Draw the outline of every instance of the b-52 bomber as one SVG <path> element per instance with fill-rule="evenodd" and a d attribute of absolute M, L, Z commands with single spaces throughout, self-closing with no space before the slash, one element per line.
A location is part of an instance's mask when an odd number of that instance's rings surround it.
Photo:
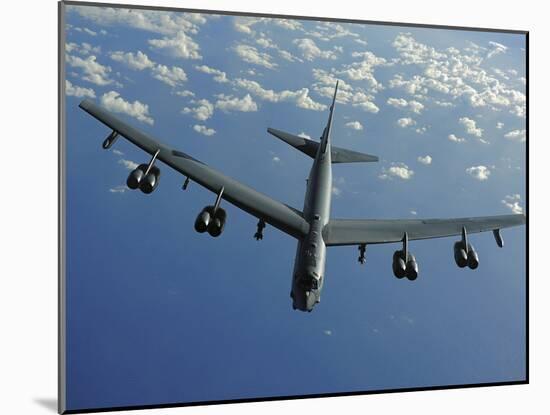
<path fill-rule="evenodd" d="M 319 142 L 270 128 L 266 131 L 311 157 L 313 162 L 308 178 L 303 210 L 298 210 L 275 200 L 219 172 L 187 154 L 167 146 L 145 133 L 131 126 L 88 99 L 81 101 L 79 107 L 113 130 L 103 143 L 103 149 L 110 149 L 117 139 L 122 136 L 149 154 L 151 158 L 148 164 L 141 164 L 128 175 L 127 186 L 131 189 L 139 189 L 148 195 L 157 188 L 161 171 L 155 164 L 158 160 L 187 177 L 182 187 L 186 188 L 190 180 L 203 186 L 217 195 L 214 204 L 204 207 L 197 216 L 194 227 L 197 232 L 217 237 L 223 232 L 227 216 L 220 203 L 224 200 L 258 218 L 256 240 L 262 240 L 264 227 L 269 224 L 298 240 L 292 279 L 291 298 L 294 309 L 311 312 L 314 306 L 319 303 L 325 275 L 326 247 L 352 245 L 359 247 L 359 263 L 364 263 L 366 246 L 370 244 L 401 243 L 402 247 L 393 253 L 392 266 L 394 276 L 400 279 L 416 280 L 419 273 L 418 262 L 409 249 L 409 241 L 454 236 L 462 237 L 454 245 L 454 258 L 457 265 L 462 268 L 476 269 L 479 264 L 478 254 L 467 238 L 472 233 L 492 231 L 498 247 L 504 246 L 500 229 L 525 224 L 525 216 L 521 214 L 444 219 L 338 219 L 330 217 L 332 181 L 332 163 L 377 162 L 379 157 L 332 146 L 331 131 L 338 87 L 337 81 L 327 121 Z"/>

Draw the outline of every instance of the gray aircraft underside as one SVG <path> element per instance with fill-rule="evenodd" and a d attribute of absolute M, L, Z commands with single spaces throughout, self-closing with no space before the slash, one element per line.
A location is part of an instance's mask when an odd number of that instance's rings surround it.
<path fill-rule="evenodd" d="M 479 261 L 477 253 L 468 241 L 468 235 L 472 233 L 492 231 L 498 246 L 504 246 L 499 229 L 525 224 L 525 216 L 521 214 L 447 219 L 397 219 L 393 220 L 363 219 L 334 219 L 330 216 L 333 163 L 376 162 L 379 157 L 331 146 L 331 130 L 338 85 L 337 81 L 327 123 L 319 142 L 268 128 L 268 132 L 313 158 L 313 164 L 307 182 L 307 188 L 302 212 L 277 201 L 217 171 L 183 152 L 168 147 L 149 135 L 139 131 L 88 99 L 82 101 L 78 106 L 110 128 L 112 132 L 103 143 L 103 149 L 110 149 L 118 137 L 122 136 L 152 156 L 149 164 L 142 164 L 130 173 L 127 182 L 128 187 L 150 194 L 158 185 L 161 170 L 154 164 L 159 160 L 187 177 L 184 190 L 190 179 L 218 195 L 214 204 L 202 209 L 195 222 L 196 232 L 206 232 L 215 237 L 222 234 L 227 215 L 220 202 L 225 200 L 259 219 L 255 239 L 262 240 L 264 227 L 269 224 L 294 237 L 298 240 L 292 280 L 291 294 L 294 309 L 310 312 L 319 301 L 324 279 L 326 248 L 330 246 L 355 245 L 359 247 L 359 262 L 364 263 L 366 244 L 401 243 L 403 248 L 394 252 L 392 266 L 395 277 L 415 280 L 418 275 L 418 265 L 414 256 L 408 249 L 408 241 L 461 235 L 461 239 L 453 245 L 455 261 L 459 267 L 477 268 Z"/>

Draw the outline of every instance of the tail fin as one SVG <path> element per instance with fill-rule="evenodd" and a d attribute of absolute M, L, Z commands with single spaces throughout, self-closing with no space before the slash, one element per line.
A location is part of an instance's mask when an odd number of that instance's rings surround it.
<path fill-rule="evenodd" d="M 315 158 L 319 144 L 318 142 L 268 127 L 267 131 L 271 134 L 294 147 L 305 154 L 306 154 L 312 158 Z M 372 162 L 376 162 L 380 159 L 376 156 L 362 153 L 333 146 L 331 148 L 331 153 L 332 163 Z"/>

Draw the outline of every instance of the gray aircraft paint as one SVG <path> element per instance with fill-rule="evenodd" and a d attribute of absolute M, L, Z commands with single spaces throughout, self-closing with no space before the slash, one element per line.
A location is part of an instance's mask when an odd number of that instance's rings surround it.
<path fill-rule="evenodd" d="M 326 247 L 340 245 L 359 245 L 400 242 L 406 234 L 408 240 L 435 238 L 480 232 L 493 231 L 498 246 L 503 245 L 499 229 L 524 224 L 526 219 L 523 214 L 445 219 L 393 219 L 389 220 L 365 219 L 330 219 L 332 183 L 332 163 L 370 162 L 378 161 L 378 157 L 331 146 L 331 131 L 338 84 L 337 82 L 330 110 L 328 121 L 319 142 L 269 128 L 268 132 L 314 158 L 307 185 L 303 212 L 275 200 L 221 173 L 181 151 L 172 149 L 150 136 L 136 129 L 88 99 L 83 100 L 79 105 L 82 109 L 113 130 L 104 143 L 105 150 L 111 148 L 118 136 L 122 136 L 152 156 L 152 161 L 159 160 L 188 178 L 220 196 L 224 200 L 284 232 L 298 240 L 291 290 L 294 308 L 310 312 L 319 300 L 324 281 Z"/>
<path fill-rule="evenodd" d="M 338 82 L 335 88 L 333 100 L 331 105 L 327 124 L 323 132 L 307 182 L 307 189 L 304 202 L 303 213 L 305 219 L 310 225 L 308 235 L 303 239 L 298 241 L 293 274 L 291 296 L 293 300 L 293 308 L 305 311 L 311 311 L 316 303 L 320 302 L 320 297 L 324 281 L 326 254 L 326 246 L 322 235 L 324 227 L 328 224 L 330 217 L 332 186 L 331 138 L 332 122 L 338 86 Z"/>

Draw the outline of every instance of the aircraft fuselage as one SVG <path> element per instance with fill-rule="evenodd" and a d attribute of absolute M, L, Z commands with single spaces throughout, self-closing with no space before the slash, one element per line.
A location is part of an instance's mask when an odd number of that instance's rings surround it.
<path fill-rule="evenodd" d="M 331 148 L 330 139 L 334 101 L 330 111 L 328 123 L 323 132 L 316 156 L 307 181 L 307 189 L 304 202 L 303 215 L 310 226 L 308 234 L 302 239 L 298 241 L 292 280 L 291 298 L 293 299 L 293 308 L 303 311 L 311 311 L 316 303 L 320 302 L 320 296 L 324 282 L 326 255 L 326 248 L 322 232 L 330 217 L 332 186 Z"/>

